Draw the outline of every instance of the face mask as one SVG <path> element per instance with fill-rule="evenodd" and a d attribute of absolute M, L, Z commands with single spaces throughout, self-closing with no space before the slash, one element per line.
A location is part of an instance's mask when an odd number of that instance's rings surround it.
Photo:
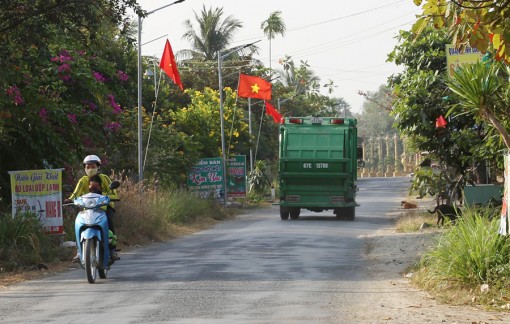
<path fill-rule="evenodd" d="M 85 174 L 86 172 L 87 176 L 91 177 L 97 174 L 98 173 L 98 169 L 97 168 L 94 168 L 90 169 L 85 169 Z"/>

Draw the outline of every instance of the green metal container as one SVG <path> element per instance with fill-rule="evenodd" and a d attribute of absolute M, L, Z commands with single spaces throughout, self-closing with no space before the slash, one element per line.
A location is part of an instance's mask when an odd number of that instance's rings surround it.
<path fill-rule="evenodd" d="M 317 212 L 332 209 L 338 218 L 353 220 L 355 215 L 357 184 L 357 170 L 359 150 L 357 140 L 357 120 L 349 118 L 327 117 L 286 117 L 280 127 L 279 172 L 280 213 L 281 219 L 298 219 L 301 209 L 306 209 Z"/>
<path fill-rule="evenodd" d="M 480 205 L 485 206 L 490 200 L 498 201 L 502 201 L 503 185 L 501 184 L 479 184 L 475 186 L 466 185 L 464 188 L 464 205 Z"/>

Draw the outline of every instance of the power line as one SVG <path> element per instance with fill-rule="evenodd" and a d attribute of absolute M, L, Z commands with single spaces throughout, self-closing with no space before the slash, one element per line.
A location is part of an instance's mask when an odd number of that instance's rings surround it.
<path fill-rule="evenodd" d="M 395 5 L 396 4 L 402 3 L 405 1 L 399 1 L 395 2 L 378 7 L 373 8 L 362 11 L 344 16 L 324 21 L 300 27 L 293 29 L 287 30 L 287 32 L 290 32 L 304 29 L 336 21 L 349 18 L 360 15 L 377 10 L 391 6 Z"/>
<path fill-rule="evenodd" d="M 391 6 L 403 3 L 407 1 L 408 0 L 402 0 L 391 3 L 382 6 L 369 9 L 365 10 L 345 16 L 340 17 L 327 20 L 308 25 L 286 30 L 286 33 L 292 32 L 309 28 L 324 24 L 335 21 L 345 19 L 364 14 L 370 12 L 385 8 Z M 238 43 L 240 43 L 260 38 L 260 34 L 256 36 L 252 36 L 238 41 L 233 42 L 233 44 Z"/>

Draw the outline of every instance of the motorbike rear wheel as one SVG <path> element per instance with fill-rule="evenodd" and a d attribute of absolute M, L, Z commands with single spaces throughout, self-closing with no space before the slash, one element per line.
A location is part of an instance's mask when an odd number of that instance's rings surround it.
<path fill-rule="evenodd" d="M 99 260 L 99 244 L 96 238 L 92 238 L 84 240 L 83 246 L 83 250 L 85 254 L 85 267 L 87 278 L 89 283 L 95 283 L 97 276 L 98 269 L 97 267 Z"/>

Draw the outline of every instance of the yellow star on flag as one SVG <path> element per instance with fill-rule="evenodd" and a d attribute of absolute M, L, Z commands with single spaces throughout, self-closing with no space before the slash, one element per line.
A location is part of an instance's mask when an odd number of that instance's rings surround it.
<path fill-rule="evenodd" d="M 271 100 L 271 91 L 272 87 L 270 83 L 259 77 L 247 75 L 241 73 L 239 77 L 238 90 L 238 96 L 244 98 L 255 98 L 267 100 Z"/>

